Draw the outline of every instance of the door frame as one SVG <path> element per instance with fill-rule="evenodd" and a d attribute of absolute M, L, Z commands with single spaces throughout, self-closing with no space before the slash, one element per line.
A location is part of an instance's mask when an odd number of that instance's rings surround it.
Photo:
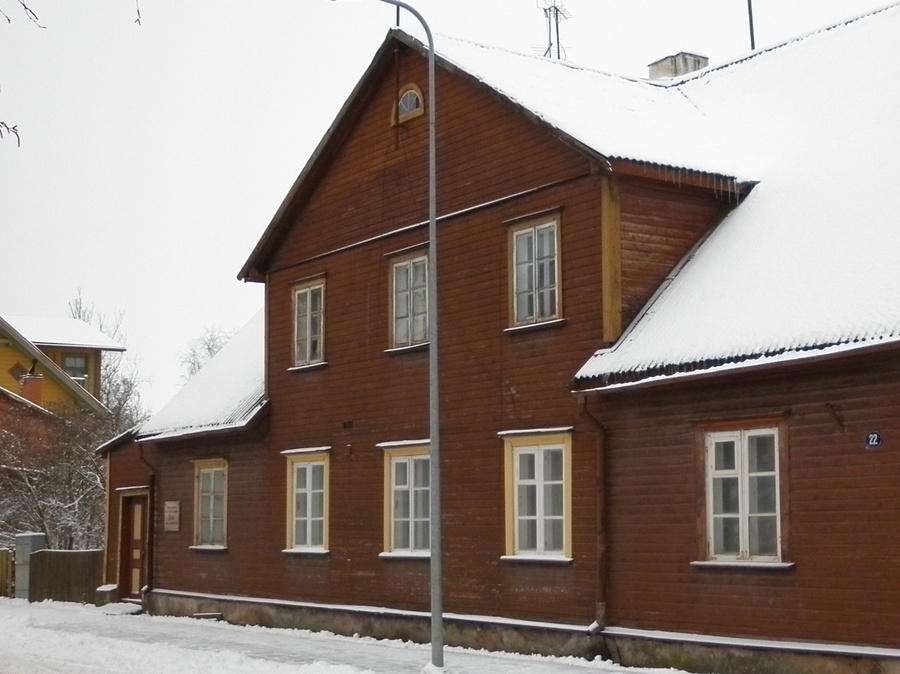
<path fill-rule="evenodd" d="M 150 519 L 150 490 L 146 487 L 119 489 L 119 509 L 117 583 L 123 599 L 140 597 L 140 590 L 148 583 L 148 566 L 150 543 L 150 537 L 152 529 Z M 137 588 L 132 588 L 132 543 L 134 539 L 133 508 L 136 503 L 141 503 L 143 512 L 141 517 L 142 535 L 141 559 L 139 583 Z M 125 594 L 126 583 L 130 592 Z"/>

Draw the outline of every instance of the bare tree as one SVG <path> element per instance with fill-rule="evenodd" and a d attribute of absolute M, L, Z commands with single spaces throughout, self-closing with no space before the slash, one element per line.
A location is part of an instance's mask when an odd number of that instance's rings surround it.
<path fill-rule="evenodd" d="M 139 369 L 137 360 L 120 352 L 105 352 L 101 360 L 100 391 L 100 400 L 111 413 L 111 436 L 122 432 L 145 420 L 148 415 L 141 401 L 140 386 L 146 382 Z M 128 340 L 123 328 L 124 314 L 118 310 L 111 316 L 96 311 L 93 305 L 86 302 L 79 287 L 74 298 L 68 302 L 71 317 L 93 325 L 106 335 L 124 346 Z"/>
<path fill-rule="evenodd" d="M 16 534 L 27 532 L 44 532 L 51 548 L 66 549 L 96 548 L 102 545 L 105 496 L 104 463 L 95 451 L 97 438 L 106 436 L 110 430 L 108 420 L 67 405 L 49 412 L 37 411 L 23 406 L 10 409 L 0 424 L 0 548 L 12 546 Z"/>
<path fill-rule="evenodd" d="M 236 329 L 225 329 L 218 326 L 211 327 L 207 326 L 201 336 L 192 340 L 189 344 L 187 351 L 180 353 L 181 364 L 184 371 L 182 378 L 185 382 L 194 375 L 237 333 Z"/>

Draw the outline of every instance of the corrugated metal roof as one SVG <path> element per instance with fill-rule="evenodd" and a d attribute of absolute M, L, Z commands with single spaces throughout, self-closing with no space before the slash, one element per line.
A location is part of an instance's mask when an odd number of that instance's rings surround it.
<path fill-rule="evenodd" d="M 760 181 L 754 190 L 678 270 L 614 347 L 599 350 L 575 376 L 579 388 L 604 387 L 744 365 L 794 360 L 888 343 L 900 340 L 900 239 L 898 235 L 900 130 L 893 115 L 900 106 L 900 9 L 896 5 L 766 51 L 729 66 L 710 70 L 676 84 L 677 91 L 700 109 L 711 123 L 739 140 L 740 163 Z"/>

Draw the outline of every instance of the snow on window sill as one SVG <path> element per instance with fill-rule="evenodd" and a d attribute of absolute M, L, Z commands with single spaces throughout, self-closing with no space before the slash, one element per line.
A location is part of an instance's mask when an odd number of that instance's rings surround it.
<path fill-rule="evenodd" d="M 390 559 L 430 559 L 430 551 L 417 551 L 400 550 L 396 551 L 387 551 L 379 553 L 379 558 Z"/>
<path fill-rule="evenodd" d="M 515 333 L 522 332 L 544 328 L 554 327 L 563 325 L 567 323 L 566 318 L 558 318 L 538 322 L 514 326 L 504 329 L 504 333 Z"/>
<path fill-rule="evenodd" d="M 520 554 L 515 555 L 504 555 L 500 557 L 501 561 L 508 562 L 543 563 L 558 564 L 568 564 L 573 562 L 573 558 L 561 555 Z"/>
<path fill-rule="evenodd" d="M 228 547 L 225 545 L 220 545 L 203 544 L 199 545 L 194 545 L 188 547 L 192 550 L 203 551 L 227 551 Z"/>
<path fill-rule="evenodd" d="M 290 548 L 282 550 L 282 553 L 293 555 L 301 555 L 322 556 L 329 555 L 330 551 L 326 549 L 316 548 L 303 548 L 298 547 L 294 548 Z"/>
<path fill-rule="evenodd" d="M 384 353 L 391 355 L 399 354 L 414 351 L 427 350 L 430 342 L 427 341 L 409 345 L 394 347 L 385 350 Z"/>
<path fill-rule="evenodd" d="M 748 560 L 744 561 L 734 560 L 704 560 L 702 561 L 692 561 L 691 566 L 703 568 L 738 568 L 764 570 L 783 570 L 793 568 L 795 564 L 791 562 L 765 561 L 752 561 Z"/>
<path fill-rule="evenodd" d="M 327 365 L 327 361 L 321 361 L 313 363 L 292 366 L 286 369 L 289 372 L 304 371 L 308 370 L 321 368 Z"/>

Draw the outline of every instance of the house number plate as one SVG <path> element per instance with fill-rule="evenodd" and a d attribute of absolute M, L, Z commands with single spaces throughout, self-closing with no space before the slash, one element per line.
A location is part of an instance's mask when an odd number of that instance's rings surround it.
<path fill-rule="evenodd" d="M 866 449 L 872 450 L 878 448 L 882 444 L 883 440 L 882 434 L 878 431 L 871 431 L 866 434 L 865 443 Z"/>

